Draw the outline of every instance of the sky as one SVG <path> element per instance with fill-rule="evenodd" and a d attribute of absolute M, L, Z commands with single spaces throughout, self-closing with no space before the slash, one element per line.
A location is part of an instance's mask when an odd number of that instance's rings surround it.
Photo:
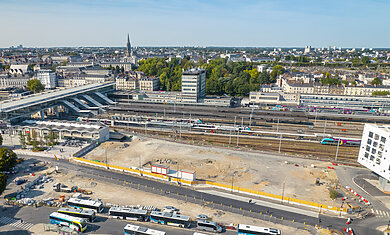
<path fill-rule="evenodd" d="M 0 13 L 2 20 L 0 31 L 0 49 L 21 44 L 25 47 L 112 46 L 125 46 L 128 32 L 133 46 L 200 46 L 275 47 L 303 47 L 307 45 L 314 47 L 324 47 L 331 46 L 344 47 L 390 48 L 390 0 L 384 0 L 10 0 L 0 0 Z"/>

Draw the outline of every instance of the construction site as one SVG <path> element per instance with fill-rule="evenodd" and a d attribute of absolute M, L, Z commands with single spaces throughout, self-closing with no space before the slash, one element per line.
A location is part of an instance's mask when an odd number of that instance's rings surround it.
<path fill-rule="evenodd" d="M 329 198 L 329 189 L 337 186 L 338 180 L 335 170 L 329 169 L 332 163 L 288 156 L 278 156 L 265 153 L 234 150 L 223 148 L 214 148 L 207 146 L 190 145 L 151 138 L 134 136 L 132 142 L 105 142 L 86 155 L 86 159 L 102 162 L 106 162 L 111 165 L 127 167 L 149 168 L 154 164 L 163 165 L 174 170 L 188 170 L 196 172 L 196 177 L 198 181 L 206 180 L 259 191 L 312 201 L 320 201 L 329 205 L 339 206 L 337 202 Z M 200 184 L 196 187 L 204 187 Z"/>

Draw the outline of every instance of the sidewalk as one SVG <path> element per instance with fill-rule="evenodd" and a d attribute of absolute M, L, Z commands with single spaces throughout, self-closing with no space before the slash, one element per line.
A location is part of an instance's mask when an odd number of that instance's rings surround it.
<path fill-rule="evenodd" d="M 255 199 L 234 194 L 213 190 L 196 190 L 200 192 L 201 192 L 218 196 L 220 196 L 237 200 L 244 202 L 249 202 L 249 200 L 252 200 L 252 203 L 263 206 L 267 207 L 286 211 L 316 218 L 318 218 L 320 213 L 311 211 L 293 207 L 288 206 L 280 204 L 268 202 L 266 201 Z"/>

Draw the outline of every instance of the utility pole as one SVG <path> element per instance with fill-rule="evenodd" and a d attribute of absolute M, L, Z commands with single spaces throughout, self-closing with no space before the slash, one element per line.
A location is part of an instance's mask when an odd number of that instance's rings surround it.
<path fill-rule="evenodd" d="M 107 146 L 105 149 L 106 165 L 106 168 L 109 169 L 108 165 L 108 161 L 107 150 Z"/>
<path fill-rule="evenodd" d="M 181 122 L 179 123 L 180 129 L 180 142 L 181 140 Z"/>
<path fill-rule="evenodd" d="M 234 124 L 234 128 L 236 125 L 236 117 L 235 115 Z"/>
<path fill-rule="evenodd" d="M 147 123 L 145 119 L 145 136 L 147 133 Z"/>
<path fill-rule="evenodd" d="M 327 120 L 325 118 L 324 129 L 324 135 L 326 132 L 326 128 Z"/>
<path fill-rule="evenodd" d="M 241 125 L 243 128 L 243 118 L 242 116 L 242 121 Z"/>
<path fill-rule="evenodd" d="M 280 135 L 279 149 L 278 151 L 280 155 L 281 148 L 282 136 L 282 135 Z"/>
<path fill-rule="evenodd" d="M 251 124 L 252 120 L 251 122 L 252 118 L 252 117 L 254 109 L 252 107 L 252 110 L 250 116 L 249 127 L 251 127 Z"/>
<path fill-rule="evenodd" d="M 230 130 L 229 141 L 229 146 L 231 145 L 231 141 L 232 135 L 231 137 L 232 131 L 233 130 Z"/>
<path fill-rule="evenodd" d="M 339 137 L 336 151 L 335 162 L 337 162 L 338 155 L 340 143 L 340 139 Z"/>
<path fill-rule="evenodd" d="M 279 126 L 279 123 L 280 121 L 278 117 L 277 128 L 277 133 L 279 129 L 278 130 Z"/>
<path fill-rule="evenodd" d="M 286 178 L 283 183 L 282 195 L 282 199 L 281 203 L 283 204 L 284 196 L 285 182 Z"/>
<path fill-rule="evenodd" d="M 237 146 L 239 146 L 239 134 L 240 130 L 238 130 L 237 133 Z"/>
<path fill-rule="evenodd" d="M 166 115 L 166 111 L 164 107 L 164 119 Z"/>
<path fill-rule="evenodd" d="M 232 176 L 231 190 L 232 194 L 233 192 L 233 185 L 234 177 L 234 173 Z"/>

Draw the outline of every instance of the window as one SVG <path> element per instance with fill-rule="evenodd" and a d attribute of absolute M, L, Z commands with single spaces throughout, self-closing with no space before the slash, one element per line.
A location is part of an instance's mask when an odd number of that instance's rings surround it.
<path fill-rule="evenodd" d="M 372 152 L 371 150 L 372 154 L 374 154 L 376 153 L 376 149 L 374 148 L 372 148 Z"/>
<path fill-rule="evenodd" d="M 366 158 L 370 157 L 369 156 L 369 153 L 367 151 L 364 156 Z"/>
<path fill-rule="evenodd" d="M 372 139 L 368 138 L 367 143 L 367 144 L 371 145 L 372 141 Z"/>
<path fill-rule="evenodd" d="M 373 137 L 373 132 L 369 132 L 369 137 L 373 138 L 371 137 Z"/>
<path fill-rule="evenodd" d="M 375 140 L 379 140 L 379 135 L 377 134 L 376 133 L 374 138 Z"/>
<path fill-rule="evenodd" d="M 372 161 L 374 160 L 374 156 L 372 154 L 370 157 L 371 162 Z"/>
<path fill-rule="evenodd" d="M 379 150 L 382 151 L 384 150 L 384 144 L 380 144 L 379 146 Z"/>
<path fill-rule="evenodd" d="M 367 146 L 366 149 L 368 152 L 370 151 L 371 147 L 369 146 Z"/>
<path fill-rule="evenodd" d="M 382 152 L 378 152 L 378 157 L 381 158 L 383 154 Z"/>
<path fill-rule="evenodd" d="M 377 147 L 378 146 L 378 142 L 375 141 L 373 144 L 373 147 Z"/>
<path fill-rule="evenodd" d="M 381 142 L 386 143 L 386 138 L 385 137 L 381 137 Z"/>

